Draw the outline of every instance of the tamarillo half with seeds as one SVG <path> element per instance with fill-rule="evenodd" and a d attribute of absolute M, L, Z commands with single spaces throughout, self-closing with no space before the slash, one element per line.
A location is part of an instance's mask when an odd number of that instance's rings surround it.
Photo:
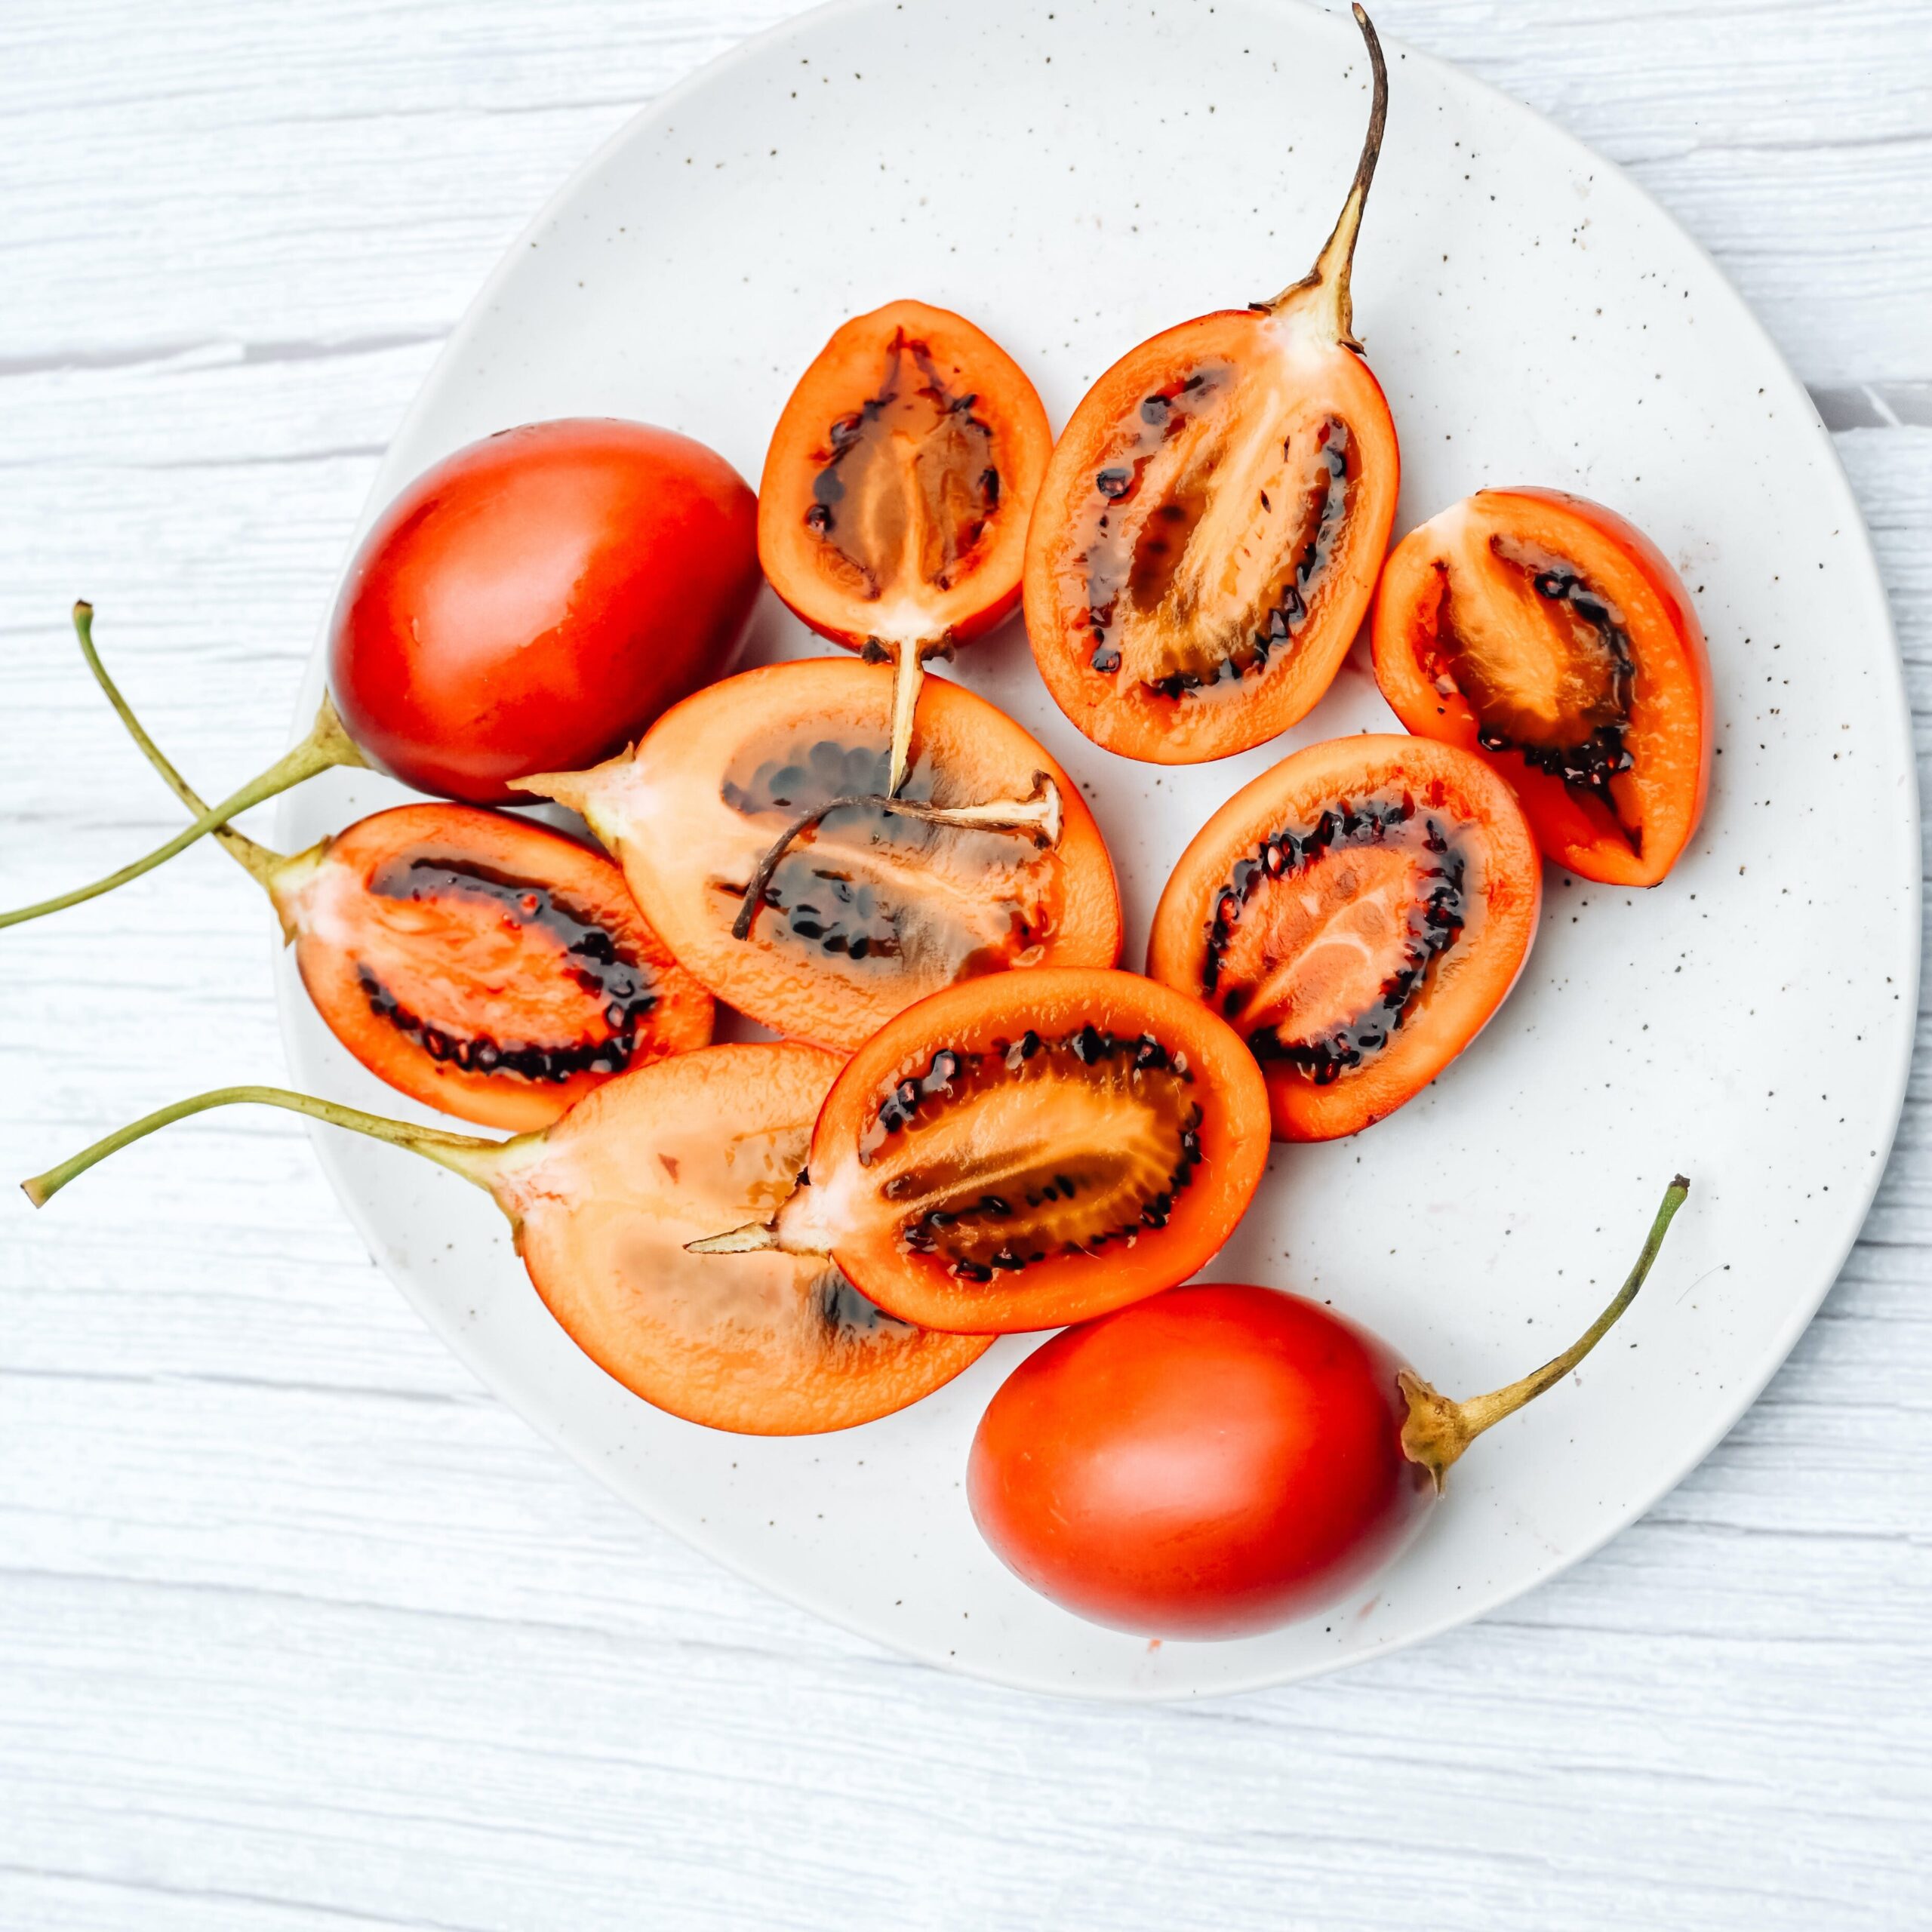
<path fill-rule="evenodd" d="M 1017 606 L 1028 524 L 1053 443 L 1047 415 L 1032 383 L 1006 351 L 964 317 L 924 303 L 901 299 L 842 324 L 799 380 L 774 429 L 759 484 L 758 557 L 768 581 L 795 614 L 821 635 L 896 666 L 888 794 L 903 785 L 924 661 L 988 632 Z"/>
<path fill-rule="evenodd" d="M 1267 1097 L 1259 1069 L 1239 1037 L 1205 1006 L 1140 976 L 1113 971 L 1047 968 L 974 980 L 937 993 L 891 1020 L 849 1060 L 826 1098 L 798 1187 L 764 1218 L 696 1244 L 699 1253 L 761 1251 L 828 1254 L 872 1300 L 904 1319 L 947 1331 L 983 1333 L 1048 1328 L 1115 1308 L 1185 1279 L 1220 1249 L 1252 1199 L 1268 1157 Z"/>
<path fill-rule="evenodd" d="M 1701 628 L 1683 581 L 1658 548 L 1626 520 L 1600 504 L 1555 491 L 1519 488 L 1480 491 L 1411 531 L 1389 556 L 1377 594 L 1373 626 L 1374 674 L 1388 703 L 1410 731 L 1464 748 L 1491 764 L 1516 790 L 1545 855 L 1586 879 L 1646 888 L 1666 877 L 1696 831 L 1708 792 L 1712 754 L 1711 675 Z"/>
<path fill-rule="evenodd" d="M 1012 968 L 1114 965 L 1122 937 L 1119 902 L 1109 855 L 1078 788 L 1037 741 L 1006 715 L 957 682 L 934 678 L 923 693 L 912 734 L 909 776 L 898 794 L 888 789 L 894 672 L 886 666 L 830 657 L 761 666 L 706 688 L 669 712 L 632 752 L 589 772 L 533 775 L 524 788 L 577 809 L 620 863 L 640 907 L 681 962 L 718 998 L 776 1031 L 839 1050 L 854 1049 L 894 1015 L 930 992 Z"/>
<path fill-rule="evenodd" d="M 1485 1026 L 1521 975 L 1537 931 L 1542 896 L 1540 857 L 1523 811 L 1505 780 L 1472 752 L 1417 737 L 1365 734 L 1318 743 L 1295 752 L 1235 794 L 1204 826 L 1177 862 L 1154 915 L 1147 970 L 1158 980 L 1212 1005 L 1247 1041 L 1265 1072 L 1277 1139 L 1310 1142 L 1349 1135 L 1385 1117 L 1432 1081 Z"/>
<path fill-rule="evenodd" d="M 1380 44 L 1360 5 L 1353 9 L 1371 59 L 1373 92 L 1367 135 L 1340 218 L 1310 273 L 1269 300 L 1198 317 L 1147 340 L 1103 374 L 1076 408 L 1057 442 L 1029 529 L 1023 589 L 1027 631 L 1043 680 L 1066 716 L 1095 742 L 1126 756 L 1171 764 L 1214 759 L 1263 743 L 1303 718 L 1328 689 L 1366 614 L 1390 532 L 1399 488 L 1398 442 L 1386 401 L 1354 336 L 1350 272 L 1357 234 L 1383 135 L 1388 88 Z"/>

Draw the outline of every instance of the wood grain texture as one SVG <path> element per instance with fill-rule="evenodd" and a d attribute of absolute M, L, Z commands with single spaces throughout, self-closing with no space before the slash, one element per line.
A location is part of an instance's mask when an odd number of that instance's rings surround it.
<path fill-rule="evenodd" d="M 319 1932 L 346 1927 L 1903 1927 L 1921 1924 L 1932 1804 L 1932 1088 L 1921 1070 L 1866 1235 L 1785 1371 L 1701 1470 L 1599 1556 L 1497 1618 L 1338 1679 L 1188 1710 L 1051 1706 L 909 1666 L 764 1596 L 637 1519 L 538 1442 L 430 1340 L 360 1250 L 291 1123 L 214 1116 L 117 1164 L 48 1217 L 0 1211 L 0 1927 Z M 281 749 L 299 672 L 379 451 L 468 296 L 541 197 L 637 106 L 737 38 L 795 10 L 788 0 L 430 0 L 414 5 L 9 0 L 0 27 L 0 869 L 10 903 L 103 869 L 174 827 L 174 810 L 88 686 L 63 617 L 77 592 L 97 602 L 101 643 L 160 739 L 206 789 L 234 781 Z M 1892 593 L 1922 752 L 1932 737 L 1932 18 L 1924 0 L 1382 0 L 1383 29 L 1469 66 L 1629 167 L 1737 280 L 1833 422 Z M 162 1097 L 278 1067 L 265 906 L 211 848 L 121 897 L 5 936 L 0 1031 L 0 1174 L 19 1174 Z"/>

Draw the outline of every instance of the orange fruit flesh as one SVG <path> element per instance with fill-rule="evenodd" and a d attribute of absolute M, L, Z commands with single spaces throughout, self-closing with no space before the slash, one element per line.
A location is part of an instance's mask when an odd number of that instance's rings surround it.
<path fill-rule="evenodd" d="M 1385 844 L 1362 848 L 1331 848 L 1299 875 L 1268 881 L 1245 906 L 1221 957 L 1219 982 L 1221 1008 L 1238 1032 L 1249 1038 L 1266 1029 L 1283 1045 L 1307 1046 L 1340 1032 L 1383 1004 L 1389 983 L 1415 964 L 1417 947 L 1411 919 L 1434 869 L 1419 849 Z"/>
<path fill-rule="evenodd" d="M 847 806 L 828 814 L 792 846 L 774 872 L 747 943 L 849 966 L 872 977 L 903 974 L 916 983 L 934 985 L 1005 967 L 1037 963 L 1059 924 L 1058 869 L 1052 857 L 1022 835 L 927 824 L 871 806 Z M 884 737 L 788 726 L 746 743 L 725 777 L 722 795 L 740 819 L 740 852 L 731 878 L 712 880 L 719 919 L 736 918 L 743 902 L 743 884 L 764 849 L 796 819 L 839 798 L 884 792 L 888 750 Z M 975 802 L 968 787 L 920 747 L 900 795 L 943 805 Z"/>
<path fill-rule="evenodd" d="M 832 1253 L 869 1296 L 906 1318 L 964 1333 L 1034 1329 L 1081 1319 L 1185 1278 L 1217 1248 L 1251 1198 L 1266 1156 L 1267 1099 L 1259 1067 L 1236 1035 L 1204 1008 L 1145 979 L 1118 972 L 1049 968 L 955 986 L 900 1015 L 854 1056 L 829 1099 L 815 1131 L 808 1180 L 787 1203 L 778 1226 L 788 1242 Z"/>
<path fill-rule="evenodd" d="M 500 1049 L 528 1046 L 594 1055 L 656 1004 L 648 968 L 621 956 L 596 921 L 541 884 L 493 877 L 453 855 L 417 854 L 385 867 L 370 883 L 355 949 L 359 966 L 395 1004 L 459 1045 L 494 1035 Z"/>
<path fill-rule="evenodd" d="M 1272 651 L 1293 649 L 1351 512 L 1347 426 L 1331 414 L 1260 440 L 1241 423 L 1237 371 L 1213 365 L 1189 377 L 1154 427 L 1146 418 L 1163 392 L 1151 395 L 1081 512 L 1094 634 L 1090 666 L 1175 697 L 1194 691 L 1209 702 L 1234 702 L 1242 679 L 1264 673 Z"/>
<path fill-rule="evenodd" d="M 1618 884 L 1651 886 L 1667 875 L 1697 826 L 1707 792 L 1712 755 L 1710 675 L 1701 629 L 1682 580 L 1643 533 L 1602 506 L 1553 491 L 1521 488 L 1478 491 L 1411 531 L 1389 556 L 1376 597 L 1373 641 L 1376 677 L 1392 709 L 1411 731 L 1479 752 L 1509 780 L 1547 855 L 1583 876 Z"/>
<path fill-rule="evenodd" d="M 928 993 L 1002 969 L 1058 962 L 1110 966 L 1118 956 L 1119 902 L 1104 843 L 1076 787 L 1040 746 L 1004 715 L 949 678 L 928 678 L 921 692 L 905 797 L 953 806 L 1029 797 L 1043 773 L 1057 792 L 1064 819 L 1058 845 L 1043 851 L 1027 833 L 931 826 L 870 806 L 842 806 L 800 836 L 779 862 L 744 938 L 734 936 L 749 881 L 765 851 L 799 819 L 838 798 L 875 796 L 885 783 L 894 677 L 890 668 L 829 658 L 792 662 L 746 673 L 689 699 L 648 737 L 633 759 L 601 768 L 569 793 L 621 862 L 639 902 L 682 962 L 721 998 L 775 1030 L 835 1048 L 854 1049 L 894 1015 Z"/>
<path fill-rule="evenodd" d="M 871 1185 L 897 1223 L 897 1239 L 905 1253 L 932 1255 L 959 1279 L 981 1282 L 1044 1260 L 1049 1252 L 1100 1254 L 1110 1241 L 1127 1241 L 1165 1223 L 1198 1162 L 1201 1111 L 1190 1091 L 1192 1082 L 1150 1035 L 1129 1042 L 1097 1034 L 1053 1042 L 1029 1033 L 1003 1053 L 980 1057 L 947 1076 L 944 1060 L 926 1076 L 913 1109 L 892 1103 L 894 1128 L 879 1123 L 860 1147 Z"/>
<path fill-rule="evenodd" d="M 875 638 L 892 647 L 972 638 L 1000 620 L 1017 600 L 1026 525 L 1052 441 L 1044 409 L 1029 380 L 1000 346 L 963 317 L 924 303 L 902 300 L 848 321 L 836 332 L 796 386 L 771 439 L 760 488 L 760 558 L 777 594 L 820 633 L 855 647 Z"/>
<path fill-rule="evenodd" d="M 998 496 L 992 429 L 972 413 L 973 396 L 953 395 L 924 344 L 896 330 L 888 344 L 877 390 L 830 427 L 827 447 L 820 451 L 808 526 L 818 538 L 817 566 L 844 593 L 888 605 L 926 589 L 947 591 L 975 560 L 975 552 Z"/>
<path fill-rule="evenodd" d="M 1481 589 L 1460 596 L 1446 569 L 1434 657 L 1437 676 L 1446 673 L 1469 699 L 1481 728 L 1516 744 L 1552 749 L 1583 745 L 1598 730 L 1627 728 L 1631 697 L 1627 645 L 1621 655 L 1611 638 L 1625 630 L 1621 614 L 1599 592 L 1593 601 L 1573 564 L 1550 552 L 1498 538 L 1494 537 L 1483 555 Z M 1602 614 L 1602 623 L 1592 623 L 1577 608 Z M 1578 593 L 1558 594 L 1574 583 Z"/>
<path fill-rule="evenodd" d="M 733 1044 L 703 1049 L 606 1083 L 549 1134 L 530 1161 L 505 1176 L 498 1196 L 518 1224 L 518 1246 L 540 1297 L 574 1340 L 614 1377 L 651 1404 L 697 1423 L 743 1433 L 786 1435 L 845 1428 L 895 1411 L 952 1379 L 984 1350 L 984 1340 L 935 1334 L 888 1316 L 856 1291 L 829 1258 L 776 1253 L 691 1255 L 686 1243 L 775 1214 L 808 1158 L 814 1120 L 839 1065 L 834 1057 L 804 1046 Z"/>
<path fill-rule="evenodd" d="M 1029 635 L 1048 688 L 1072 720 L 1097 742 L 1128 755 L 1174 763 L 1219 757 L 1266 740 L 1306 715 L 1331 683 L 1367 608 L 1394 512 L 1399 460 L 1385 398 L 1358 356 L 1281 318 L 1223 312 L 1172 328 L 1129 352 L 1089 391 L 1057 445 L 1029 540 L 1026 595 Z"/>
<path fill-rule="evenodd" d="M 1214 1007 L 1248 1043 L 1265 1072 L 1276 1138 L 1324 1140 L 1360 1131 L 1411 1099 L 1473 1038 L 1509 991 L 1527 954 L 1540 905 L 1540 862 L 1531 832 L 1509 784 L 1475 754 L 1426 739 L 1368 734 L 1304 747 L 1241 789 L 1195 835 L 1164 889 L 1152 924 L 1148 971 Z"/>
<path fill-rule="evenodd" d="M 399 808 L 359 821 L 323 849 L 286 863 L 271 890 L 296 942 L 297 965 L 318 1011 L 347 1048 L 378 1076 L 425 1103 L 483 1124 L 524 1130 L 546 1127 L 599 1081 L 647 1060 L 705 1044 L 713 1023 L 710 998 L 676 963 L 632 901 L 619 870 L 608 858 L 542 825 L 469 807 L 424 804 Z"/>

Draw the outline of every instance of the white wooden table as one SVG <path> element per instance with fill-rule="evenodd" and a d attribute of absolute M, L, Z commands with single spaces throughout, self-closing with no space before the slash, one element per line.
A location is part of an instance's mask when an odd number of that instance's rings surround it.
<path fill-rule="evenodd" d="M 306 1931 L 341 1927 L 1901 1927 L 1925 1924 L 1932 1826 L 1932 1111 L 1920 1078 L 1866 1235 L 1789 1367 L 1705 1467 L 1597 1558 L 1484 1625 L 1314 1686 L 1198 1708 L 1115 1710 L 1041 1703 L 909 1666 L 744 1586 L 626 1511 L 475 1387 L 371 1266 L 291 1122 L 217 1115 L 115 1165 L 44 1218 L 0 1204 L 0 1927 Z M 217 792 L 281 747 L 300 669 L 380 448 L 472 288 L 549 189 L 641 103 L 794 0 L 9 1 L 0 10 L 0 882 L 11 904 L 92 875 L 166 835 L 179 816 L 85 681 L 64 614 L 76 593 L 97 601 L 103 645 L 162 741 Z M 1923 0 L 1380 0 L 1384 31 L 1466 63 L 1625 164 L 1716 254 L 1813 388 L 1874 529 L 1922 727 L 1932 726 L 1932 6 Z M 0 943 L 0 1176 L 20 1174 L 165 1097 L 278 1070 L 265 907 L 211 847 L 137 888 Z"/>

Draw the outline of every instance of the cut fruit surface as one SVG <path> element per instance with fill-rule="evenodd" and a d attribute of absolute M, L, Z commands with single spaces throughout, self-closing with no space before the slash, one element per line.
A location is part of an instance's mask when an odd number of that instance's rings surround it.
<path fill-rule="evenodd" d="M 701 692 L 668 715 L 630 755 L 587 774 L 547 777 L 536 788 L 580 810 L 623 866 L 634 894 L 675 955 L 720 998 L 774 1029 L 832 1048 L 851 1048 L 915 1000 L 949 984 L 1015 967 L 1113 964 L 1120 948 L 1120 909 L 1109 857 L 1077 789 L 1036 741 L 999 711 L 949 680 L 929 681 L 920 706 L 901 811 L 884 802 L 894 675 L 887 667 L 828 658 L 764 666 Z M 908 814 L 925 806 L 967 813 L 1001 798 L 1039 804 L 1037 826 L 1006 829 L 934 823 Z M 811 820 L 767 868 L 748 917 L 746 905 L 764 858 L 804 820 Z"/>
<path fill-rule="evenodd" d="M 1046 414 L 1031 382 L 1003 349 L 964 317 L 919 301 L 898 300 L 844 323 L 835 334 L 796 386 L 772 436 L 760 486 L 758 546 L 768 580 L 793 611 L 819 634 L 856 648 L 873 640 L 894 648 L 969 639 L 995 624 L 1017 605 L 1027 523 L 1052 442 Z"/>
<path fill-rule="evenodd" d="M 840 1065 L 834 1055 L 793 1044 L 721 1044 L 608 1082 L 548 1132 L 530 1158 L 508 1165 L 493 1189 L 516 1224 L 518 1249 L 544 1303 L 580 1349 L 616 1379 L 656 1406 L 706 1426 L 745 1433 L 787 1435 L 846 1428 L 905 1407 L 957 1375 L 989 1346 L 984 1339 L 931 1334 L 886 1315 L 855 1289 L 829 1258 L 777 1253 L 694 1255 L 686 1244 L 720 1226 L 777 1211 L 808 1155 L 813 1123 Z"/>
<path fill-rule="evenodd" d="M 705 1044 L 712 1035 L 712 1001 L 651 929 L 608 858 L 543 826 L 472 808 L 420 804 L 374 814 L 312 851 L 285 862 L 270 879 L 270 894 L 294 942 L 304 985 L 330 1029 L 365 1066 L 414 1099 L 483 1124 L 521 1130 L 547 1125 L 605 1080 L 632 1066 Z"/>
<path fill-rule="evenodd" d="M 1185 1278 L 1217 1250 L 1248 1204 L 1267 1157 L 1266 1096 L 1258 1069 L 1239 1039 L 1207 1008 L 1140 977 L 1115 971 L 1049 968 L 955 986 L 901 1014 L 860 1049 L 835 1084 L 817 1122 L 803 1182 L 768 1224 L 726 1236 L 831 1255 L 871 1298 L 905 1319 L 947 1331 L 980 1333 L 1048 1327 L 1122 1305 Z"/>
<path fill-rule="evenodd" d="M 1669 872 L 1696 829 L 1708 789 L 1711 755 L 1711 681 L 1701 630 L 1681 580 L 1647 537 L 1604 506 L 1557 492 L 1524 488 L 1479 491 L 1411 532 L 1390 556 L 1377 597 L 1374 623 L 1375 675 L 1386 699 L 1411 731 L 1476 752 L 1515 787 L 1546 854 L 1584 877 L 1629 885 L 1654 885 Z"/>
<path fill-rule="evenodd" d="M 1507 783 L 1472 755 L 1423 739 L 1365 735 L 1306 747 L 1242 789 L 1204 826 L 1181 857 L 1156 909 L 1148 971 L 1164 983 L 1212 1005 L 1250 1045 L 1266 1075 L 1276 1137 L 1307 1141 L 1349 1134 L 1384 1117 L 1435 1077 L 1477 1033 L 1515 983 L 1534 938 L 1540 902 L 1540 858 L 1527 823 Z"/>
<path fill-rule="evenodd" d="M 1267 303 L 1206 315 L 1154 337 L 1124 356 L 1088 391 L 1056 444 L 1028 537 L 1024 595 L 1029 636 L 1044 682 L 1060 707 L 1086 735 L 1112 750 L 1152 762 L 1195 763 L 1263 743 L 1304 717 L 1329 687 L 1366 614 L 1388 540 L 1399 486 L 1399 449 L 1386 401 L 1353 337 L 1349 278 L 1354 240 L 1382 137 L 1386 78 L 1372 28 L 1356 8 L 1374 69 L 1375 93 L 1367 141 L 1343 214 L 1312 273 Z"/>
<path fill-rule="evenodd" d="M 1041 675 L 1060 708 L 1096 742 L 1131 756 L 1163 763 L 1199 762 L 1265 742 L 1304 716 L 1328 688 L 1364 616 L 1389 534 L 1399 479 L 1395 433 L 1378 384 L 1356 354 L 1315 337 L 1299 315 L 1225 312 L 1184 325 L 1142 345 L 1100 380 L 1063 433 L 1044 488 L 1027 565 L 1028 626 Z"/>

